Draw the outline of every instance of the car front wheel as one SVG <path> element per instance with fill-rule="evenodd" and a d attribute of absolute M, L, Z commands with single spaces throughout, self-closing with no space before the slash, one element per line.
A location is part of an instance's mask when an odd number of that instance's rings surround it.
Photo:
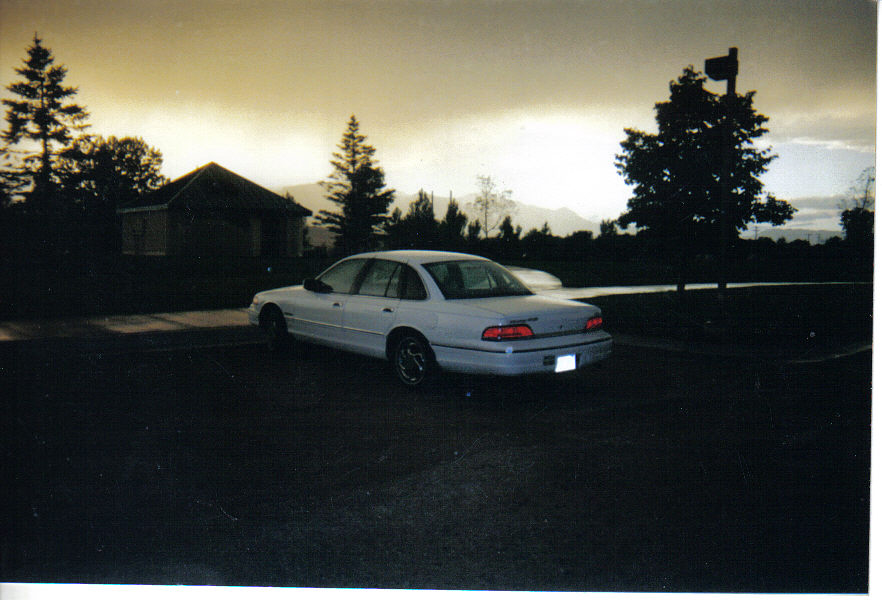
<path fill-rule="evenodd" d="M 392 366 L 395 373 L 401 382 L 410 387 L 415 387 L 425 382 L 432 373 L 434 366 L 434 358 L 427 342 L 417 335 L 406 334 L 396 342 L 392 356 Z"/>
<path fill-rule="evenodd" d="M 272 351 L 279 351 L 286 347 L 290 342 L 290 338 L 282 311 L 275 307 L 269 307 L 261 314 L 260 323 L 266 337 L 267 348 Z"/>

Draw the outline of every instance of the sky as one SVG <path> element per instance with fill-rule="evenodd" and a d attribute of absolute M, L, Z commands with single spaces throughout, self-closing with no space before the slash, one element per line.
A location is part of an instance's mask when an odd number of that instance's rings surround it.
<path fill-rule="evenodd" d="M 667 0 L 574 1 L 436 0 L 307 1 L 159 0 L 0 0 L 0 85 L 11 85 L 36 32 L 68 72 L 65 83 L 79 88 L 75 100 L 90 112 L 91 134 L 140 137 L 164 155 L 164 174 L 173 179 L 213 161 L 269 189 L 320 181 L 331 173 L 330 161 L 351 114 L 356 116 L 390 187 L 409 195 L 420 189 L 458 198 L 477 192 L 476 176 L 488 175 L 519 202 L 550 208 L 566 207 L 591 220 L 615 218 L 624 211 L 631 191 L 613 166 L 627 127 L 655 132 L 654 103 L 668 99 L 669 85 L 689 64 L 703 70 L 704 60 L 739 47 L 738 93 L 755 90 L 755 109 L 771 118 L 763 141 L 779 155 L 763 178 L 767 191 L 799 209 L 793 226 L 838 230 L 838 206 L 862 170 L 875 164 L 877 4 L 868 0 Z M 707 89 L 724 94 L 725 82 L 709 82 Z"/>

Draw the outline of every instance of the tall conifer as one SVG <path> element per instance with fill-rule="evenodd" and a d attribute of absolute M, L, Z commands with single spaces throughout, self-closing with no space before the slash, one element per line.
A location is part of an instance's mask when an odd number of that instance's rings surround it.
<path fill-rule="evenodd" d="M 352 115 L 338 147 L 340 151 L 333 153 L 331 163 L 334 169 L 328 180 L 321 182 L 327 193 L 327 198 L 339 207 L 339 212 L 321 210 L 316 218 L 319 223 L 328 225 L 328 229 L 337 235 L 336 246 L 346 254 L 368 250 L 377 247 L 381 238 L 382 226 L 387 219 L 388 206 L 393 200 L 395 190 L 386 188 L 384 171 L 372 161 L 376 149 L 367 144 L 365 136 L 359 133 L 359 124 L 356 117 Z"/>
<path fill-rule="evenodd" d="M 77 88 L 62 85 L 68 71 L 63 65 L 56 65 L 52 51 L 42 45 L 42 40 L 35 33 L 32 46 L 27 49 L 28 57 L 24 61 L 24 66 L 15 70 L 23 78 L 8 86 L 7 90 L 15 95 L 18 99 L 2 99 L 3 104 L 7 107 L 6 117 L 7 127 L 2 133 L 7 157 L 17 153 L 20 157 L 13 169 L 4 169 L 5 180 L 14 182 L 11 186 L 17 193 L 31 186 L 31 197 L 45 206 L 59 180 L 57 169 L 58 147 L 63 148 L 71 142 L 74 133 L 87 127 L 86 121 L 88 114 L 82 106 L 68 102 L 77 92 Z M 10 146 L 24 144 L 25 150 L 13 151 Z"/>

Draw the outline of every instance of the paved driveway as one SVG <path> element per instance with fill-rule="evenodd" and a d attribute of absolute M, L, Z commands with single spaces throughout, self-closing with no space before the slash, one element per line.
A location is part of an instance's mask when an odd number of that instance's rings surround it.
<path fill-rule="evenodd" d="M 869 355 L 783 371 L 763 360 L 720 358 L 622 347 L 601 371 L 590 369 L 561 378 L 514 380 L 451 378 L 415 393 L 395 383 L 382 362 L 312 347 L 277 356 L 253 345 L 107 353 L 104 342 L 84 348 L 68 337 L 45 351 L 36 344 L 0 344 L 6 391 L 0 395 L 0 450 L 5 480 L 0 489 L 0 576 L 7 581 L 279 586 L 725 592 L 867 592 L 869 516 L 870 366 Z"/>

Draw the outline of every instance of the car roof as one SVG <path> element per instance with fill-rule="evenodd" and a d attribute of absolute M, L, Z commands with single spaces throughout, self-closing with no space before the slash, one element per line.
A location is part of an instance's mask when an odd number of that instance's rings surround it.
<path fill-rule="evenodd" d="M 355 255 L 349 258 L 371 258 L 393 260 L 414 264 L 421 264 L 457 260 L 490 260 L 480 256 L 463 253 L 443 251 L 427 250 L 391 250 L 389 251 L 383 251 L 369 252 Z"/>

